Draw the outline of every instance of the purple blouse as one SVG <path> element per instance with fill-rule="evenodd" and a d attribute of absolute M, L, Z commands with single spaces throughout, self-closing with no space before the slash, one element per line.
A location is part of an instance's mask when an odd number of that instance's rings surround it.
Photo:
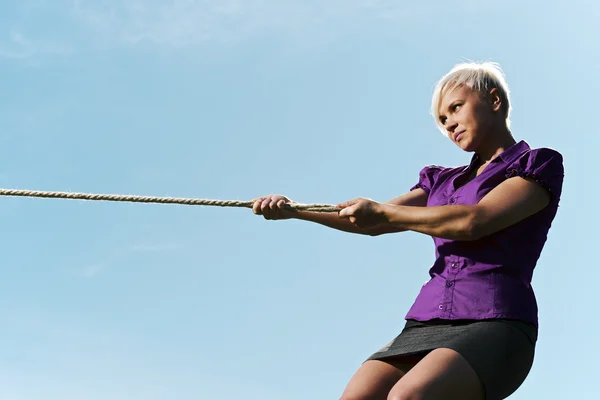
<path fill-rule="evenodd" d="M 539 212 L 505 229 L 474 241 L 451 240 L 434 237 L 436 259 L 429 271 L 431 279 L 424 285 L 405 318 L 423 321 L 433 319 L 471 319 L 476 320 L 496 318 L 518 319 L 538 326 L 538 308 L 531 282 L 534 269 L 545 243 L 549 229 L 557 211 L 561 194 L 564 174 L 563 159 L 559 152 L 547 148 L 531 149 L 525 141 L 520 141 L 510 147 L 490 162 L 481 174 L 461 187 L 461 182 L 467 179 L 478 164 L 478 154 L 473 155 L 471 162 L 468 166 L 449 168 L 437 166 L 427 166 L 421 170 L 419 181 L 411 190 L 421 188 L 429 194 L 427 206 L 457 204 L 473 205 L 477 203 L 489 192 L 508 178 L 518 176 L 533 179 L 549 191 L 551 198 L 549 205 Z"/>

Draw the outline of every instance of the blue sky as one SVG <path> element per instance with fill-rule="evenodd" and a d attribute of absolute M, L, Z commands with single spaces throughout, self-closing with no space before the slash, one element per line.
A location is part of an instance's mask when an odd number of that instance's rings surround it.
<path fill-rule="evenodd" d="M 384 201 L 404 192 L 416 182 L 420 168 L 426 164 L 463 165 L 471 158 L 438 133 L 428 111 L 432 86 L 456 63 L 466 59 L 498 61 L 504 69 L 513 93 L 513 134 L 534 147 L 552 147 L 564 154 L 566 174 L 562 204 L 533 280 L 540 307 L 541 332 L 533 371 L 513 399 L 591 399 L 597 396 L 595 361 L 600 355 L 595 341 L 598 273 L 595 250 L 595 157 L 599 142 L 595 122 L 600 56 L 597 45 L 600 5 L 590 1 L 456 1 L 400 2 L 388 0 L 273 1 L 267 0 L 142 1 L 27 0 L 2 2 L 0 17 L 0 187 L 9 188 L 248 200 L 269 193 L 283 193 L 300 202 L 336 203 L 359 196 Z M 0 281 L 0 398 L 13 400 L 128 399 L 233 399 L 288 400 L 337 398 L 362 361 L 397 334 L 433 259 L 432 240 L 414 232 L 374 238 L 354 236 L 298 221 L 265 221 L 245 209 L 128 204 L 18 198 L 0 198 L 3 277 Z"/>

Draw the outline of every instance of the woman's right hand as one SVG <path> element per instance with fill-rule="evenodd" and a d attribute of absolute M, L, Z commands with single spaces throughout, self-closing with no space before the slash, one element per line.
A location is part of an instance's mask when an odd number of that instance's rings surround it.
<path fill-rule="evenodd" d="M 253 212 L 257 215 L 263 215 L 264 219 L 271 220 L 287 219 L 291 218 L 291 212 L 283 208 L 284 204 L 291 204 L 294 202 L 282 195 L 269 195 L 262 197 L 253 200 Z"/>

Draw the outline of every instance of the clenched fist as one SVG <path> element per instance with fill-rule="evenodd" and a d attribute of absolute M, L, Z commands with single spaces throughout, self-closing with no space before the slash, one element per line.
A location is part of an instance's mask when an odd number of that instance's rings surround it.
<path fill-rule="evenodd" d="M 262 197 L 253 200 L 253 212 L 257 215 L 261 215 L 268 220 L 272 220 L 289 219 L 291 216 L 291 212 L 284 209 L 284 204 L 291 204 L 294 202 L 282 195 L 269 195 Z"/>
<path fill-rule="evenodd" d="M 362 198 L 359 198 L 336 205 L 340 208 L 339 217 L 342 218 L 346 218 L 355 225 L 360 228 L 371 228 L 385 222 L 385 216 L 383 212 L 383 205 L 370 199 Z"/>

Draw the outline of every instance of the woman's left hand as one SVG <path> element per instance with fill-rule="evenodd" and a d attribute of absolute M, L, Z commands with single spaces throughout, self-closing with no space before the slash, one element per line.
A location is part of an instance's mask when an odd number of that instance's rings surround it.
<path fill-rule="evenodd" d="M 370 228 L 385 222 L 384 208 L 383 204 L 374 201 L 370 199 L 362 198 L 359 198 L 336 205 L 342 210 L 338 213 L 340 218 L 347 218 L 352 223 L 361 228 Z"/>

